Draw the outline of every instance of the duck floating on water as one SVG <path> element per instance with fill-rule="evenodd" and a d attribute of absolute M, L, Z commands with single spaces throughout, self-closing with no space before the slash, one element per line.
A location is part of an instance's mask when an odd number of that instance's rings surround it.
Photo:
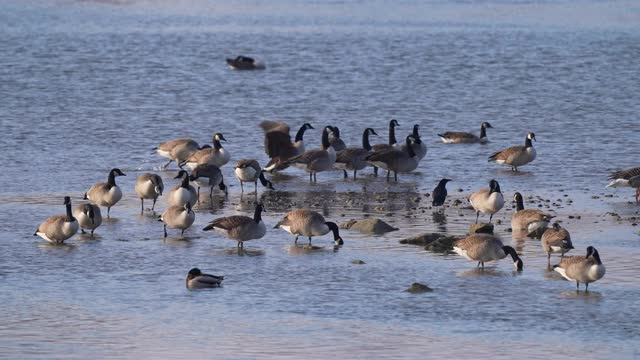
<path fill-rule="evenodd" d="M 265 64 L 262 62 L 253 58 L 240 55 L 233 59 L 227 57 L 226 61 L 230 68 L 236 70 L 262 70 L 266 68 Z"/>

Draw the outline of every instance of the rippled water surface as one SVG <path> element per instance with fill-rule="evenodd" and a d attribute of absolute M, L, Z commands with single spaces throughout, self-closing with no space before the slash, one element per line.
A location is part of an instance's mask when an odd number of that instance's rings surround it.
<path fill-rule="evenodd" d="M 8 1 L 0 2 L 0 150 L 5 165 L 0 178 L 0 358 L 328 358 L 513 358 L 638 357 L 640 336 L 639 235 L 635 224 L 640 217 L 631 189 L 604 189 L 609 170 L 638 166 L 640 95 L 640 7 L 635 1 L 425 1 L 225 1 Z M 141 216 L 133 188 L 137 174 L 158 170 L 168 187 L 176 185 L 174 166 L 162 172 L 163 160 L 150 151 L 162 141 L 185 136 L 207 144 L 215 131 L 223 132 L 233 159 L 254 158 L 266 164 L 260 120 L 281 119 L 296 127 L 308 121 L 318 129 L 306 133 L 307 148 L 318 147 L 322 125 L 339 125 L 346 143 L 358 145 L 364 128 L 370 125 L 381 135 L 374 142 L 386 142 L 388 120 L 398 119 L 401 138 L 417 123 L 430 150 L 415 174 L 401 174 L 399 183 L 389 183 L 365 170 L 359 180 L 343 180 L 340 173 L 320 173 L 317 185 L 293 168 L 273 178 L 276 191 L 259 190 L 268 229 L 292 208 L 311 207 L 337 222 L 368 216 L 380 217 L 401 230 L 374 237 L 343 229 L 345 245 L 335 252 L 328 235 L 314 240 L 319 249 L 311 251 L 295 247 L 289 234 L 273 229 L 239 253 L 234 242 L 200 230 L 215 216 L 253 213 L 254 193 L 241 194 L 230 163 L 223 168 L 230 195 L 202 196 L 194 224 L 181 239 L 174 230 L 163 240 L 161 225 L 150 211 Z M 506 259 L 481 272 L 462 257 L 427 252 L 422 247 L 398 244 L 398 240 L 427 231 L 463 235 L 475 217 L 463 198 L 496 177 L 508 199 L 517 191 L 533 196 L 526 205 L 548 207 L 571 232 L 577 255 L 590 245 L 597 246 L 608 272 L 586 295 L 548 269 L 539 241 L 512 236 L 507 230 L 513 208 L 510 202 L 495 216 L 497 233 L 521 253 L 526 269 L 518 274 Z M 119 167 L 128 175 L 117 179 L 125 194 L 93 238 L 78 235 L 62 246 L 49 246 L 31 233 L 44 218 L 63 212 L 62 197 L 70 194 L 75 204 L 93 183 L 104 181 L 110 168 Z M 538 158 L 516 174 L 485 161 L 490 152 L 522 143 L 528 130 L 536 132 Z M 482 120 L 492 122 L 487 145 L 443 145 L 435 134 L 449 130 L 477 131 Z M 224 288 L 189 292 L 183 285 L 187 271 L 194 266 L 225 276 Z M 464 204 L 434 215 L 427 195 L 441 177 L 451 177 L 450 194 Z M 228 70 L 223 58 L 240 54 L 256 56 L 268 63 L 265 72 L 240 72 Z M 415 280 L 429 285 L 435 291 L 415 296 L 403 291 Z M 163 197 L 156 208 L 167 207 Z"/>

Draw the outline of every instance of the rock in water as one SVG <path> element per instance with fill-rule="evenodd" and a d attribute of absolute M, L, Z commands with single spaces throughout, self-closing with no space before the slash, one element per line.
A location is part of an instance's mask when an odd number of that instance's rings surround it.
<path fill-rule="evenodd" d="M 469 234 L 475 234 L 480 233 L 493 234 L 494 227 L 493 224 L 487 223 L 480 223 L 476 224 L 472 224 L 469 229 Z"/>
<path fill-rule="evenodd" d="M 426 246 L 425 245 L 425 250 L 435 252 L 448 252 L 453 250 L 453 243 L 462 238 L 457 236 L 443 236 L 437 240 Z"/>
<path fill-rule="evenodd" d="M 352 260 L 351 263 L 354 264 L 367 264 L 364 261 L 360 260 Z"/>
<path fill-rule="evenodd" d="M 401 244 L 406 244 L 422 246 L 426 246 L 446 235 L 438 233 L 426 233 L 420 235 L 409 238 L 403 239 L 398 242 Z"/>
<path fill-rule="evenodd" d="M 358 220 L 353 219 L 345 223 L 340 224 L 340 228 L 345 229 L 356 230 L 362 233 L 369 234 L 374 234 L 378 235 L 386 233 L 392 231 L 398 230 L 398 228 L 393 227 L 387 223 L 379 219 L 375 218 L 370 218 L 366 219 Z"/>
<path fill-rule="evenodd" d="M 431 292 L 434 290 L 432 289 L 426 285 L 422 284 L 423 283 L 413 282 L 409 288 L 405 290 L 407 292 L 416 294 L 417 293 Z"/>

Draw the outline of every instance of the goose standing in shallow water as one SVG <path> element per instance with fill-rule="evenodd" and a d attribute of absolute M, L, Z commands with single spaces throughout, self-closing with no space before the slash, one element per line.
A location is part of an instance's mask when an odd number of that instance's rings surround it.
<path fill-rule="evenodd" d="M 196 196 L 199 202 L 200 187 L 210 187 L 210 194 L 209 198 L 212 199 L 212 194 L 214 186 L 218 186 L 220 190 L 224 192 L 226 196 L 228 193 L 227 188 L 223 180 L 223 175 L 220 169 L 216 165 L 210 164 L 200 164 L 194 169 L 189 177 L 190 181 L 195 182 L 198 186 Z"/>
<path fill-rule="evenodd" d="M 327 171 L 332 169 L 336 159 L 336 153 L 335 151 L 329 142 L 329 132 L 333 130 L 331 126 L 326 126 L 323 131 L 322 138 L 322 149 L 310 150 L 305 152 L 297 156 L 291 158 L 285 163 L 290 164 L 300 164 L 303 166 L 305 171 L 309 173 L 309 180 L 315 182 L 317 181 L 316 176 L 318 172 Z"/>
<path fill-rule="evenodd" d="M 427 148 L 425 143 L 421 139 L 419 132 L 419 125 L 415 123 L 411 136 L 413 140 L 412 145 L 413 149 L 416 154 L 418 161 L 422 159 L 426 156 L 427 152 Z M 400 145 L 401 150 L 406 150 L 407 145 L 405 144 Z"/>
<path fill-rule="evenodd" d="M 95 229 L 101 225 L 102 221 L 101 210 L 97 205 L 91 204 L 80 204 L 75 207 L 73 214 L 78 222 L 80 230 L 84 234 L 86 230 L 90 230 L 91 237 L 93 237 Z"/>
<path fill-rule="evenodd" d="M 308 237 L 310 246 L 313 235 L 314 236 L 321 236 L 326 234 L 330 231 L 333 232 L 335 245 L 339 246 L 344 244 L 343 240 L 339 234 L 339 229 L 336 223 L 332 222 L 327 222 L 323 216 L 317 212 L 306 209 L 297 209 L 287 213 L 284 218 L 277 223 L 273 228 L 280 228 L 296 236 L 294 244 L 295 242 L 296 246 L 299 236 L 303 236 Z"/>
<path fill-rule="evenodd" d="M 153 204 L 151 210 L 153 213 L 155 206 L 158 197 L 161 196 L 164 190 L 164 187 L 162 179 L 159 175 L 150 173 L 146 173 L 138 176 L 136 182 L 134 189 L 137 195 L 141 201 L 141 214 L 145 213 L 144 212 L 144 199 L 153 199 Z"/>
<path fill-rule="evenodd" d="M 487 128 L 493 128 L 489 122 L 482 122 L 480 132 L 480 137 L 474 134 L 466 132 L 453 132 L 449 131 L 442 134 L 438 134 L 444 143 L 451 143 L 455 144 L 464 143 L 479 143 L 484 144 L 488 142 L 486 131 Z"/>
<path fill-rule="evenodd" d="M 257 204 L 253 218 L 239 215 L 231 216 L 215 219 L 208 224 L 202 231 L 206 231 L 213 230 L 219 234 L 230 239 L 236 240 L 238 242 L 237 246 L 243 249 L 243 242 L 245 241 L 262 238 L 266 232 L 266 227 L 262 219 L 261 215 L 264 208 L 262 204 Z"/>
<path fill-rule="evenodd" d="M 246 182 L 250 182 L 254 183 L 254 189 L 257 196 L 257 183 L 260 179 L 261 184 L 271 190 L 274 190 L 272 182 L 266 179 L 264 175 L 264 171 L 260 166 L 257 160 L 253 159 L 241 159 L 235 164 L 234 169 L 234 173 L 236 177 L 239 181 L 241 185 L 241 192 L 244 192 L 243 183 Z"/>
<path fill-rule="evenodd" d="M 453 251 L 471 261 L 478 261 L 478 266 L 484 268 L 484 263 L 505 258 L 508 254 L 511 256 L 515 267 L 517 271 L 522 271 L 523 267 L 523 263 L 514 249 L 510 246 L 505 246 L 499 238 L 489 234 L 473 234 L 457 241 L 453 245 Z"/>
<path fill-rule="evenodd" d="M 170 191 L 168 201 L 170 206 L 176 205 L 181 207 L 187 203 L 194 204 L 198 202 L 199 198 L 195 188 L 189 184 L 189 175 L 185 170 L 181 170 L 174 179 L 182 179 L 182 182 Z"/>
<path fill-rule="evenodd" d="M 189 272 L 186 279 L 186 287 L 190 289 L 207 288 L 213 288 L 220 287 L 224 277 L 215 275 L 207 274 L 202 273 L 200 269 L 196 268 L 192 268 Z"/>
<path fill-rule="evenodd" d="M 541 245 L 543 249 L 548 255 L 548 264 L 550 267 L 550 259 L 551 253 L 560 253 L 563 258 L 564 254 L 574 248 L 572 244 L 570 235 L 568 231 L 561 227 L 557 222 L 554 223 L 552 228 L 546 230 L 543 234 L 541 238 Z"/>
<path fill-rule="evenodd" d="M 631 187 L 636 189 L 636 195 L 635 193 L 636 203 L 640 203 L 640 167 L 634 167 L 636 168 L 625 169 L 627 170 L 616 171 L 610 174 L 609 179 L 611 182 L 606 186 L 615 188 L 618 187 Z"/>
<path fill-rule="evenodd" d="M 108 219 L 110 216 L 110 208 L 116 204 L 122 197 L 122 190 L 116 185 L 115 178 L 117 176 L 127 176 L 117 168 L 113 168 L 109 173 L 108 180 L 105 184 L 105 182 L 94 184 L 84 195 L 84 200 L 89 200 L 93 203 L 99 206 L 106 206 L 108 210 L 107 215 Z"/>
<path fill-rule="evenodd" d="M 63 244 L 63 242 L 77 233 L 79 226 L 78 222 L 72 213 L 71 206 L 71 201 L 69 196 L 64 196 L 64 204 L 66 208 L 66 215 L 59 215 L 50 217 L 40 224 L 33 235 L 35 236 L 39 236 L 49 242 L 55 244 Z"/>
<path fill-rule="evenodd" d="M 504 205 L 504 199 L 500 189 L 499 183 L 493 179 L 489 182 L 490 188 L 488 189 L 482 189 L 473 193 L 468 199 L 470 203 L 476 212 L 477 215 L 476 220 L 477 224 L 480 213 L 490 214 L 490 223 L 491 223 L 493 214 L 499 211 Z"/>
<path fill-rule="evenodd" d="M 186 138 L 182 138 L 162 143 L 157 147 L 153 149 L 157 154 L 170 160 L 164 165 L 165 170 L 172 161 L 176 161 L 178 164 L 188 158 L 192 155 L 197 151 L 201 149 L 198 144 L 198 143 L 191 139 Z"/>
<path fill-rule="evenodd" d="M 395 181 L 397 182 L 397 172 L 405 173 L 410 172 L 416 169 L 419 163 L 419 160 L 414 150 L 413 143 L 420 142 L 420 139 L 414 139 L 411 135 L 406 137 L 405 148 L 392 147 L 384 150 L 376 151 L 369 155 L 365 158 L 371 166 L 379 167 L 387 170 L 387 182 L 389 179 L 390 173 L 393 172 Z"/>
<path fill-rule="evenodd" d="M 579 290 L 580 283 L 585 284 L 585 291 L 588 291 L 588 287 L 589 283 L 594 282 L 602 278 L 605 274 L 606 270 L 601 260 L 598 251 L 592 246 L 588 246 L 586 256 L 573 256 L 563 258 L 559 264 L 554 265 L 553 269 L 569 281 L 576 281 L 576 290 Z"/>
<path fill-rule="evenodd" d="M 512 231 L 519 231 L 526 230 L 528 234 L 534 233 L 540 229 L 546 228 L 549 222 L 554 216 L 537 209 L 525 209 L 524 206 L 523 197 L 518 191 L 514 195 L 514 200 L 516 203 L 516 212 L 512 215 L 511 222 Z"/>
<path fill-rule="evenodd" d="M 348 178 L 347 170 L 353 170 L 353 177 L 355 181 L 357 171 L 363 169 L 369 165 L 365 158 L 371 154 L 372 148 L 369 141 L 369 136 L 378 134 L 371 128 L 366 128 L 363 133 L 362 138 L 362 147 L 352 147 L 346 148 L 336 154 L 336 160 L 334 166 L 334 168 L 343 170 L 344 174 L 344 178 Z"/>
<path fill-rule="evenodd" d="M 511 166 L 512 170 L 517 172 L 519 167 L 527 164 L 533 161 L 536 157 L 536 151 L 532 144 L 532 140 L 537 141 L 533 132 L 529 132 L 527 135 L 524 146 L 514 146 L 504 149 L 493 154 L 489 158 L 489 162 L 493 162 L 500 165 Z"/>
<path fill-rule="evenodd" d="M 188 228 L 192 225 L 195 220 L 195 214 L 192 209 L 191 203 L 187 202 L 186 204 L 182 205 L 173 205 L 166 209 L 161 215 L 160 219 L 164 224 L 164 235 L 165 239 L 168 236 L 167 231 L 167 226 L 177 229 L 181 229 L 181 237 L 184 233 L 184 230 Z"/>
<path fill-rule="evenodd" d="M 269 172 L 282 170 L 288 167 L 286 161 L 292 157 L 299 155 L 305 152 L 304 136 L 305 130 L 314 129 L 309 123 L 305 123 L 301 126 L 296 134 L 294 142 L 291 141 L 291 137 L 289 133 L 289 126 L 283 122 L 269 121 L 262 121 L 259 126 L 265 131 L 264 146 L 265 152 L 271 160 L 265 166 L 264 170 Z"/>
<path fill-rule="evenodd" d="M 185 160 L 180 163 L 180 166 L 184 166 L 193 171 L 199 164 L 212 164 L 218 167 L 221 167 L 230 161 L 230 153 L 221 146 L 221 141 L 227 141 L 221 133 L 216 133 L 213 137 L 213 147 L 210 147 L 199 150 Z"/>
<path fill-rule="evenodd" d="M 395 128 L 400 126 L 396 119 L 391 119 L 389 123 L 389 128 L 388 143 L 384 144 L 376 144 L 372 146 L 372 151 L 376 152 L 384 150 L 388 150 L 394 148 L 397 144 L 395 133 Z M 378 172 L 378 167 L 373 165 L 374 171 L 374 175 L 377 176 Z"/>

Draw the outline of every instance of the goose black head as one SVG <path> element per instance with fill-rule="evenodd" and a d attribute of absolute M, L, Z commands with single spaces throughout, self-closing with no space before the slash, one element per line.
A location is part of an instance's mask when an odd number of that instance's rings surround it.
<path fill-rule="evenodd" d="M 202 275 L 202 273 L 200 269 L 198 268 L 192 268 L 188 273 L 187 280 L 190 280 L 197 277 Z"/>
<path fill-rule="evenodd" d="M 399 124 L 396 119 L 392 119 L 390 122 L 390 127 L 399 127 Z"/>
<path fill-rule="evenodd" d="M 214 140 L 215 142 L 215 140 L 222 141 L 228 141 L 224 138 L 223 134 L 218 132 L 219 133 L 215 133 L 213 138 Z"/>
<path fill-rule="evenodd" d="M 113 168 L 110 172 L 111 174 L 112 172 L 114 176 L 126 176 L 126 174 L 125 174 L 118 168 Z"/>
<path fill-rule="evenodd" d="M 335 245 L 340 246 L 344 244 L 344 242 L 339 233 L 339 229 L 336 223 L 332 222 L 326 222 L 325 224 L 327 225 L 329 229 L 333 232 Z"/>
<path fill-rule="evenodd" d="M 306 130 L 311 129 L 316 129 L 309 123 L 304 123 L 302 127 Z"/>
<path fill-rule="evenodd" d="M 502 248 L 505 253 L 506 254 L 511 256 L 513 261 L 514 266 L 518 272 L 523 270 L 523 263 L 522 261 L 515 250 L 515 249 L 510 246 L 503 246 L 503 248 Z"/>
<path fill-rule="evenodd" d="M 180 170 L 176 176 L 175 175 L 174 179 L 178 179 L 184 177 L 182 176 L 187 176 L 187 177 L 189 176 L 186 170 Z"/>
<path fill-rule="evenodd" d="M 64 202 L 63 205 L 67 205 L 71 204 L 71 200 L 69 196 L 65 196 L 64 198 Z"/>
<path fill-rule="evenodd" d="M 493 126 L 488 122 L 483 122 L 481 126 L 481 127 L 486 129 L 487 128 L 493 128 Z"/>
<path fill-rule="evenodd" d="M 529 132 L 527 136 L 527 139 L 535 141 L 537 141 L 534 133 L 533 132 Z"/>
<path fill-rule="evenodd" d="M 370 128 L 366 128 L 365 131 L 370 135 L 376 135 L 376 136 L 378 135 L 375 131 L 374 129 Z"/>
<path fill-rule="evenodd" d="M 499 183 L 494 179 L 492 179 L 489 184 L 490 186 L 490 194 L 495 192 L 497 193 L 501 193 L 501 191 Z"/>

